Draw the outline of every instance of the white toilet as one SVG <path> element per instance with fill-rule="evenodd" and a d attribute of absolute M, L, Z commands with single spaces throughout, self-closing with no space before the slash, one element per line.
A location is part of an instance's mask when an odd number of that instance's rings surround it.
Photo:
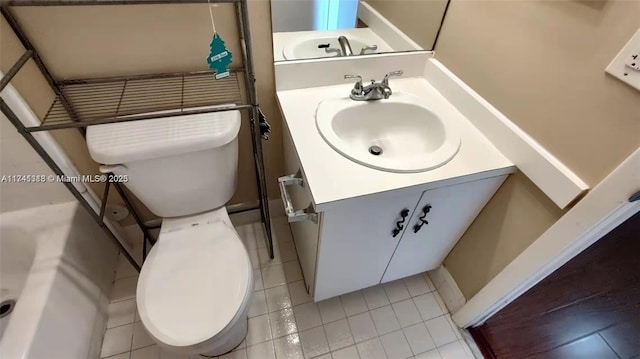
<path fill-rule="evenodd" d="M 86 137 L 89 151 L 94 160 L 105 165 L 100 169 L 119 175 L 127 175 L 128 180 L 125 184 L 153 213 L 163 218 L 160 234 L 157 242 L 150 251 L 141 271 L 137 287 L 137 305 L 141 320 L 149 335 L 162 347 L 170 351 L 186 354 L 220 355 L 230 351 L 242 342 L 247 332 L 247 316 L 253 290 L 253 271 L 247 251 L 230 221 L 224 205 L 232 197 L 236 187 L 238 148 L 237 137 L 240 126 L 240 112 L 228 111 L 92 126 L 88 128 Z"/>

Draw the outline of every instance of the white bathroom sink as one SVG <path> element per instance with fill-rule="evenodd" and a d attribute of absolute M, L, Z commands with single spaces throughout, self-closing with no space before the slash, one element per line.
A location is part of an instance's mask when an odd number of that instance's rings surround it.
<path fill-rule="evenodd" d="M 437 168 L 449 162 L 457 153 L 461 144 L 460 136 L 447 122 L 429 109 L 419 97 L 400 92 L 394 94 L 388 99 L 373 101 L 355 101 L 347 97 L 326 99 L 320 102 L 316 111 L 316 122 L 319 133 L 330 146 L 348 159 L 369 167 L 390 172 L 421 172 Z"/>
<path fill-rule="evenodd" d="M 289 44 L 283 48 L 283 57 L 288 60 L 313 58 L 334 57 L 339 56 L 334 52 L 327 53 L 324 48 L 318 48 L 319 45 L 324 45 L 329 44 L 329 48 L 340 49 L 340 45 L 338 41 L 338 36 L 326 37 L 312 37 L 306 37 Z M 367 44 L 364 40 L 351 36 L 347 36 L 354 55 L 359 55 L 362 48 L 373 45 L 375 44 Z M 370 50 L 365 53 L 375 53 L 375 51 Z"/>

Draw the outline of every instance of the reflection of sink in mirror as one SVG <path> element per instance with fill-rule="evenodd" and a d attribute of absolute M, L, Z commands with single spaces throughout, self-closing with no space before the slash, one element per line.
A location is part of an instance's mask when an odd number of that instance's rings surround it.
<path fill-rule="evenodd" d="M 334 58 L 339 56 L 336 51 L 341 49 L 338 39 L 340 36 L 344 36 L 348 39 L 353 55 L 359 56 L 362 47 L 376 45 L 378 50 L 367 50 L 365 54 L 392 52 L 393 50 L 387 43 L 369 28 L 358 28 L 356 29 L 350 29 L 326 31 L 306 31 L 273 33 L 274 61 L 305 59 L 316 58 Z M 318 45 L 326 45 L 329 44 L 329 48 L 334 50 L 328 53 L 322 48 L 318 48 Z"/>
<path fill-rule="evenodd" d="M 283 50 L 283 55 L 286 60 L 329 57 L 344 56 L 345 54 L 341 53 L 341 48 L 337 37 L 318 36 L 320 37 L 302 38 L 285 46 Z M 378 44 L 367 43 L 362 39 L 356 38 L 352 36 L 346 36 L 349 42 L 354 55 L 360 54 L 361 50 L 367 47 Z M 375 51 L 366 51 L 366 53 L 375 53 Z M 328 53 L 325 49 L 329 49 Z M 337 52 L 331 50 L 339 50 Z M 322 33 L 317 34 L 322 36 Z"/>
<path fill-rule="evenodd" d="M 449 162 L 458 152 L 461 142 L 460 135 L 447 123 L 446 119 L 441 118 L 426 105 L 423 100 L 412 95 L 400 92 L 392 95 L 389 99 L 364 102 L 354 101 L 347 97 L 327 99 L 320 103 L 316 112 L 316 124 L 319 132 L 323 138 L 334 150 L 353 161 L 369 167 L 391 172 L 421 172 L 437 168 Z"/>
<path fill-rule="evenodd" d="M 371 41 L 366 38 L 356 39 L 361 40 L 368 45 L 378 45 L 378 49 L 367 53 L 382 53 L 404 51 L 421 51 L 433 49 L 447 8 L 448 0 L 393 1 L 386 0 L 270 0 L 274 61 L 316 58 L 325 59 L 338 56 L 335 51 L 328 54 L 322 49 L 318 49 L 310 44 L 301 44 L 298 49 L 287 49 L 292 43 L 287 35 L 294 34 L 300 35 L 314 33 L 317 38 L 331 38 L 345 35 L 351 40 L 348 32 L 366 30 L 381 41 Z M 352 43 L 352 53 L 359 56 L 361 45 Z M 387 44 L 386 49 L 381 49 L 380 42 Z M 337 50 L 340 46 L 331 46 Z"/>

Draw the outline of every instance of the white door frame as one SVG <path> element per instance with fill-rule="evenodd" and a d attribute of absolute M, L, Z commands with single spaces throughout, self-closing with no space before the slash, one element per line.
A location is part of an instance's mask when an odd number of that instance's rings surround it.
<path fill-rule="evenodd" d="M 580 201 L 508 265 L 463 306 L 452 315 L 454 322 L 461 327 L 469 327 L 481 325 L 490 317 L 592 244 L 640 210 L 640 200 L 629 202 L 629 197 L 640 190 L 640 148 L 638 148 Z"/>

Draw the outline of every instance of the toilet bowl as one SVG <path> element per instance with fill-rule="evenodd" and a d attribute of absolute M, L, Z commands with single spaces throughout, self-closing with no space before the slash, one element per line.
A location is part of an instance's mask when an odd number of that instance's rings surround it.
<path fill-rule="evenodd" d="M 102 164 L 101 171 L 111 172 L 120 178 L 126 178 L 124 185 L 156 215 L 163 218 L 160 235 L 143 264 L 138 283 L 136 300 L 142 323 L 149 335 L 162 347 L 170 351 L 185 354 L 222 355 L 242 343 L 247 333 L 247 317 L 253 291 L 253 272 L 248 253 L 230 221 L 224 205 L 229 201 L 236 189 L 240 113 L 236 111 L 224 111 L 91 126 L 87 128 L 87 146 L 93 159 Z"/>
<path fill-rule="evenodd" d="M 230 222 L 225 207 L 199 215 L 164 219 L 158 240 L 149 253 L 140 273 L 136 296 L 137 306 L 143 326 L 151 337 L 164 349 L 178 353 L 189 354 L 220 355 L 230 351 L 241 343 L 247 332 L 247 316 L 253 290 L 252 266 L 246 249 Z"/>

